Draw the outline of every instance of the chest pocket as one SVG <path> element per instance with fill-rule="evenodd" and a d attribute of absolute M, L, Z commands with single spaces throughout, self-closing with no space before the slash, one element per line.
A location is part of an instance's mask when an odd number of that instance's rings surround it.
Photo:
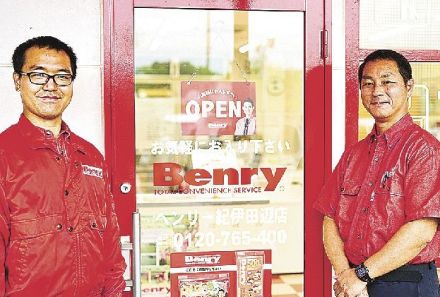
<path fill-rule="evenodd" d="M 337 212 L 336 220 L 341 236 L 343 240 L 348 238 L 351 224 L 353 220 L 356 208 L 359 201 L 358 197 L 361 186 L 353 181 L 344 181 L 340 188 L 340 199 Z"/>
<path fill-rule="evenodd" d="M 41 236 L 47 234 L 55 233 L 56 232 L 60 232 L 62 228 L 63 217 L 60 213 L 59 215 L 46 216 L 44 217 L 28 220 L 23 220 L 11 222 L 11 241 L 25 239 L 29 239 Z"/>
<path fill-rule="evenodd" d="M 77 185 L 78 195 L 81 199 L 82 203 L 82 211 L 86 213 L 91 213 L 97 215 L 104 215 L 106 212 L 106 186 L 103 178 L 99 174 L 95 174 L 91 168 L 99 168 L 86 165 L 82 164 L 81 170 L 75 182 Z M 86 162 L 89 164 L 92 162 Z"/>
<path fill-rule="evenodd" d="M 344 181 L 340 188 L 340 196 L 339 211 L 340 217 L 346 218 L 352 216 L 356 207 L 356 205 L 358 202 L 358 196 L 361 186 L 358 184 L 356 184 L 351 181 Z"/>
<path fill-rule="evenodd" d="M 107 225 L 107 218 L 104 216 L 90 216 L 90 228 L 97 231 L 102 235 Z"/>
<path fill-rule="evenodd" d="M 378 184 L 375 191 L 378 194 L 388 194 L 391 196 L 403 196 L 404 194 L 403 178 L 396 173 L 390 174 L 392 175 L 387 175 L 385 172 Z"/>
<path fill-rule="evenodd" d="M 351 182 L 344 182 L 341 187 L 340 190 L 341 195 L 344 196 L 354 197 L 358 195 L 361 187 L 360 185 L 357 185 Z"/>

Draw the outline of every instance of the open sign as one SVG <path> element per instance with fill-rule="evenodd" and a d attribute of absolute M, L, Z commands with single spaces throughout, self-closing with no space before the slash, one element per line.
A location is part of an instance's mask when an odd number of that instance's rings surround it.
<path fill-rule="evenodd" d="M 255 83 L 251 82 L 232 82 L 192 81 L 190 85 L 185 82 L 181 82 L 181 111 L 187 118 L 193 120 L 181 123 L 182 131 L 182 135 L 210 135 L 214 136 L 223 135 L 244 135 L 242 132 L 237 134 L 236 125 L 239 121 L 240 131 L 244 131 L 244 126 L 248 125 L 246 132 L 250 135 L 255 134 L 256 124 L 256 120 L 255 116 L 256 110 Z M 245 122 L 244 118 L 250 116 L 254 118 Z"/>

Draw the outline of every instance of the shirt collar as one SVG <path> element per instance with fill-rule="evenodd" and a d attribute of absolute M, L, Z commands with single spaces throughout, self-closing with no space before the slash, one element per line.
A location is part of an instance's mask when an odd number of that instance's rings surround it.
<path fill-rule="evenodd" d="M 370 141 L 372 142 L 383 135 L 384 138 L 388 146 L 391 148 L 401 139 L 401 132 L 413 123 L 414 122 L 408 112 L 406 115 L 402 117 L 399 121 L 394 124 L 387 130 L 381 135 L 377 134 L 376 128 L 376 124 L 373 128 L 368 137 L 369 137 Z"/>
<path fill-rule="evenodd" d="M 26 137 L 29 145 L 33 148 L 41 148 L 50 147 L 50 143 L 55 139 L 52 132 L 48 130 L 33 125 L 22 113 L 17 125 L 22 135 Z M 76 150 L 80 151 L 85 155 L 86 151 L 82 145 L 78 144 L 75 140 L 71 141 L 71 136 L 76 137 L 71 131 L 68 125 L 63 121 L 61 125 L 60 136 L 64 138 L 68 143 L 72 143 L 72 145 Z"/>
<path fill-rule="evenodd" d="M 24 116 L 24 114 L 21 114 L 18 124 L 18 126 L 23 134 L 25 136 L 29 136 L 35 139 L 40 140 L 54 138 L 53 133 L 49 130 L 47 130 L 43 128 L 35 126 L 31 121 Z M 63 121 L 61 125 L 60 136 L 64 137 L 66 140 L 70 138 L 71 134 L 70 128 L 69 128 L 67 124 Z"/>

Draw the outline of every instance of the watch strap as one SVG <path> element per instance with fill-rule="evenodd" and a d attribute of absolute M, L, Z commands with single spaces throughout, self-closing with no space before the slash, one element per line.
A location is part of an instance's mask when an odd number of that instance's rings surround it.
<path fill-rule="evenodd" d="M 354 270 L 356 275 L 361 281 L 365 282 L 370 283 L 374 281 L 374 279 L 369 276 L 369 271 L 367 267 L 366 267 L 364 263 L 361 263 L 361 264 L 355 267 Z"/>

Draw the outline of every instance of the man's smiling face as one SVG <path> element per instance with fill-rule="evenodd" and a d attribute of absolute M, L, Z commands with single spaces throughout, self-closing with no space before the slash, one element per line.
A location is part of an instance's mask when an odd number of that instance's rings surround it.
<path fill-rule="evenodd" d="M 49 79 L 46 84 L 40 85 L 32 83 L 27 75 L 14 73 L 14 80 L 16 89 L 20 92 L 23 104 L 23 114 L 34 123 L 36 122 L 60 119 L 63 112 L 70 102 L 73 94 L 73 85 L 63 86 L 58 86 L 55 82 L 53 78 Z M 45 73 L 50 75 L 59 74 L 72 74 L 70 59 L 68 55 L 63 51 L 58 51 L 53 49 L 32 47 L 25 51 L 25 60 L 21 72 L 26 73 L 32 72 Z"/>
<path fill-rule="evenodd" d="M 387 123 L 395 123 L 408 112 L 409 105 L 408 98 L 411 96 L 414 84 L 412 79 L 405 84 L 403 77 L 400 73 L 396 62 L 392 60 L 381 60 L 372 60 L 366 64 L 362 74 L 361 87 L 361 96 L 363 105 L 374 118 L 376 122 Z"/>

